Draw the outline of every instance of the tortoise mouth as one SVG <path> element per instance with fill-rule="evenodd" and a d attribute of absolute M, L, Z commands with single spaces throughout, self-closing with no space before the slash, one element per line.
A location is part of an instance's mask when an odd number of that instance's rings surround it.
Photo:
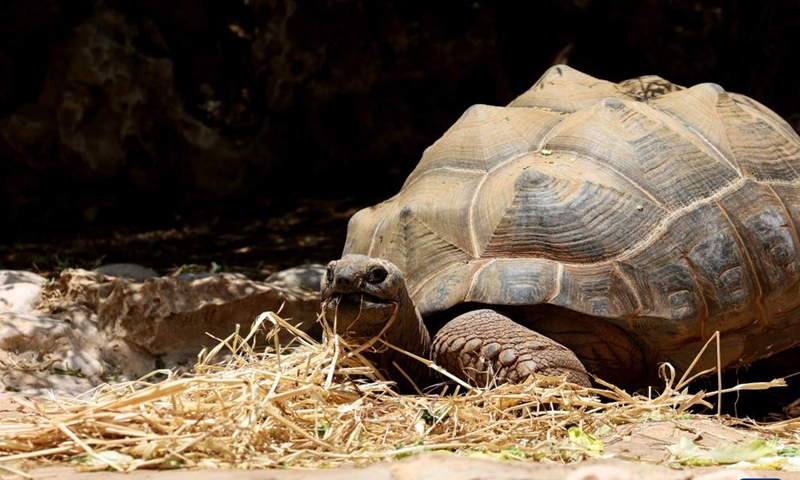
<path fill-rule="evenodd" d="M 377 334 L 393 316 L 397 309 L 397 303 L 365 293 L 334 293 L 327 298 L 323 307 L 326 322 L 335 326 L 335 330 L 343 336 L 368 338 Z"/>
<path fill-rule="evenodd" d="M 326 303 L 331 307 L 359 308 L 369 308 L 375 306 L 384 306 L 393 302 L 381 298 L 367 293 L 359 292 L 355 293 L 333 293 L 326 299 Z"/>

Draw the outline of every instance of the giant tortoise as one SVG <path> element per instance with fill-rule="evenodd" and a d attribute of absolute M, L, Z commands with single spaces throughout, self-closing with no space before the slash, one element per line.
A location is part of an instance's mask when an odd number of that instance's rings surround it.
<path fill-rule="evenodd" d="M 684 88 L 652 75 L 612 84 L 563 65 L 551 67 L 535 85 L 505 107 L 474 105 L 426 152 L 397 195 L 352 216 L 342 259 L 331 262 L 322 281 L 323 312 L 338 333 L 358 343 L 375 341 L 369 358 L 402 388 L 428 385 L 434 376 L 424 364 L 384 343 L 433 361 L 472 383 L 521 382 L 532 374 L 559 375 L 577 384 L 590 385 L 590 374 L 625 387 L 653 382 L 660 362 L 668 362 L 680 373 L 687 369 L 709 337 L 720 331 L 722 368 L 743 365 L 800 343 L 800 137 L 779 116 L 758 102 L 710 83 Z M 697 370 L 716 365 L 717 355 L 703 355 Z"/>

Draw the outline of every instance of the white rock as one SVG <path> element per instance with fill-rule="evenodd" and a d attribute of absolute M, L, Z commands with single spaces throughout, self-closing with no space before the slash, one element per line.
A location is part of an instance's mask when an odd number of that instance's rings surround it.
<path fill-rule="evenodd" d="M 0 285 L 5 285 L 19 283 L 31 283 L 35 285 L 43 285 L 47 280 L 43 277 L 31 272 L 26 271 L 6 270 L 0 270 Z"/>
<path fill-rule="evenodd" d="M 87 332 L 87 336 L 75 331 L 71 323 L 41 315 L 28 314 L 15 312 L 0 313 L 0 383 L 3 387 L 33 394 L 42 394 L 48 391 L 54 391 L 64 394 L 77 394 L 100 382 L 105 369 L 101 358 L 92 343 L 107 344 L 100 332 Z"/>
<path fill-rule="evenodd" d="M 76 348 L 61 348 L 53 353 L 53 357 L 58 358 L 52 365 L 55 368 L 70 372 L 78 372 L 82 375 L 88 377 L 94 377 L 104 374 L 104 369 L 103 364 L 87 352 Z"/>
<path fill-rule="evenodd" d="M 0 285 L 0 312 L 12 311 L 22 313 L 28 313 L 34 310 L 41 300 L 41 296 L 42 290 L 41 286 L 33 283 L 9 283 L 11 284 Z"/>
<path fill-rule="evenodd" d="M 0 316 L 0 350 L 11 352 L 32 351 L 44 354 L 53 352 L 57 346 L 64 344 L 64 339 L 71 336 L 71 326 L 64 322 L 40 315 L 12 312 L 2 312 Z"/>

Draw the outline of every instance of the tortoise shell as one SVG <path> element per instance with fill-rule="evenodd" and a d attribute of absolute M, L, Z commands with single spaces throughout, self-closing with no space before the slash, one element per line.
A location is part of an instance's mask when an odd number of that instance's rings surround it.
<path fill-rule="evenodd" d="M 574 330 L 599 318 L 616 324 L 633 337 L 651 361 L 669 361 L 684 370 L 712 333 L 721 331 L 723 367 L 749 362 L 800 342 L 800 263 L 797 256 L 800 219 L 800 138 L 781 117 L 755 101 L 707 82 L 687 89 L 651 75 L 616 84 L 597 79 L 562 65 L 550 68 L 534 86 L 505 107 L 474 105 L 428 150 L 396 196 L 378 205 L 360 211 L 351 219 L 344 254 L 357 253 L 389 259 L 404 271 L 410 294 L 424 317 L 468 303 L 502 306 L 551 306 L 548 315 L 563 310 Z"/>

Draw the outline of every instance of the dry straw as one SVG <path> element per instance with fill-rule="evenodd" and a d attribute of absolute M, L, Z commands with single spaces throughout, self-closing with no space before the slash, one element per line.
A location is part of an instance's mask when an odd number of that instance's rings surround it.
<path fill-rule="evenodd" d="M 162 370 L 138 381 L 104 385 L 79 398 L 26 401 L 26 406 L 36 413 L 25 418 L 0 420 L 0 468 L 11 468 L 21 460 L 80 461 L 97 468 L 125 471 L 139 468 L 208 467 L 318 467 L 365 464 L 381 459 L 398 458 L 423 451 L 444 451 L 468 454 L 477 452 L 503 458 L 529 458 L 568 461 L 596 454 L 591 435 L 602 435 L 605 442 L 612 440 L 620 426 L 682 417 L 693 407 L 713 407 L 706 400 L 717 392 L 688 394 L 686 376 L 676 383 L 668 365 L 665 369 L 666 385 L 663 393 L 649 397 L 629 394 L 614 386 L 600 382 L 604 388 L 582 388 L 557 378 L 530 379 L 526 384 L 476 388 L 455 384 L 446 395 L 397 395 L 388 382 L 378 377 L 367 361 L 335 335 L 320 343 L 269 311 L 259 317 L 244 338 L 238 330 L 209 351 L 202 351 L 191 374 L 180 375 Z M 778 424 L 749 426 L 778 434 L 800 427 L 800 422 L 792 420 Z M 291 345 L 277 345 L 278 330 L 289 330 L 296 338 Z M 766 388 L 781 383 L 776 381 L 748 388 Z M 264 345 L 264 331 L 269 347 L 256 349 L 254 345 Z"/>

